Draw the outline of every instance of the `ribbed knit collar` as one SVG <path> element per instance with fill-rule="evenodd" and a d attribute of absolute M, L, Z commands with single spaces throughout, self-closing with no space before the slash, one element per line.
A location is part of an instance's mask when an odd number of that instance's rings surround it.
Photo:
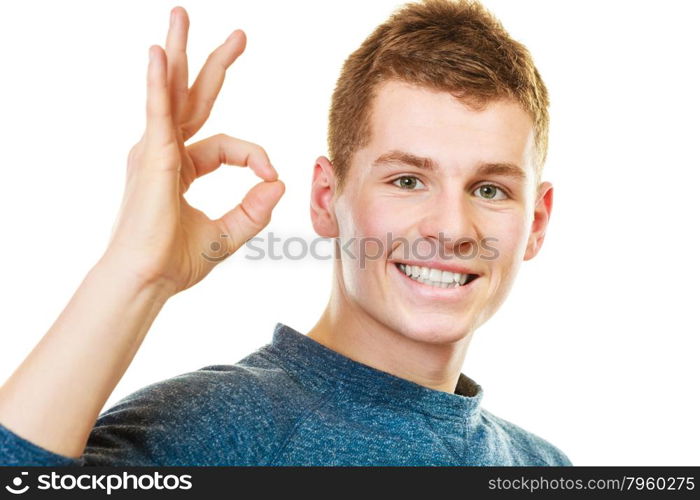
<path fill-rule="evenodd" d="M 451 393 L 429 388 L 406 379 L 401 378 L 351 359 L 317 342 L 311 338 L 282 323 L 277 323 L 274 330 L 272 343 L 268 347 L 286 366 L 297 374 L 301 382 L 313 390 L 322 390 L 332 385 L 352 392 L 359 391 L 365 396 L 369 396 L 408 409 L 412 409 L 436 418 L 460 421 L 473 418 L 479 414 L 483 391 L 480 385 L 464 374 L 460 374 L 455 392 Z"/>

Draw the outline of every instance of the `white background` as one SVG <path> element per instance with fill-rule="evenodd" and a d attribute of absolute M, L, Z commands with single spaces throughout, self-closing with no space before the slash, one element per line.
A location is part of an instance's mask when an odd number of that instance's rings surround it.
<path fill-rule="evenodd" d="M 477 331 L 462 369 L 485 388 L 484 407 L 559 446 L 576 465 L 699 465 L 700 459 L 698 384 L 698 289 L 700 248 L 697 228 L 700 161 L 697 146 L 699 129 L 698 6 L 693 2 L 485 0 L 514 38 L 529 46 L 551 95 L 551 145 L 544 177 L 555 185 L 554 210 L 544 247 L 537 258 L 524 264 L 510 298 L 492 320 Z M 49 328 L 106 246 L 121 200 L 128 149 L 140 138 L 144 125 L 147 52 L 151 43 L 164 46 L 171 1 L 121 2 L 5 2 L 0 20 L 0 141 L 2 156 L 0 191 L 2 291 L 0 379 L 5 380 Z M 190 14 L 190 84 L 209 53 L 237 27 L 248 33 L 247 51 L 232 65 L 210 120 L 192 141 L 222 132 L 264 145 L 288 189 L 267 229 L 282 235 L 314 237 L 308 207 L 314 158 L 326 153 L 326 120 L 330 96 L 343 61 L 400 1 L 193 1 L 180 2 Z M 168 301 L 106 407 L 144 385 L 211 364 L 231 364 L 270 340 L 277 320 L 306 333 L 326 305 L 331 279 L 331 261 L 253 262 L 235 255 L 222 263 L 203 282 Z M 225 166 L 195 183 L 185 197 L 215 218 L 234 206 L 257 179 L 249 170 Z"/>

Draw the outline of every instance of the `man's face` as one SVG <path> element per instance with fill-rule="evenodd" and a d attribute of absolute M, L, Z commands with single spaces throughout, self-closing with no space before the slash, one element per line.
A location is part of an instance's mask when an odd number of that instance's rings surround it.
<path fill-rule="evenodd" d="M 353 308 L 404 336 L 423 342 L 446 343 L 461 339 L 482 324 L 498 309 L 511 287 L 521 262 L 533 257 L 538 250 L 531 232 L 538 193 L 533 163 L 534 132 L 532 119 L 516 103 L 503 101 L 490 104 L 481 111 L 473 111 L 446 92 L 438 92 L 392 80 L 379 86 L 371 118 L 371 144 L 355 153 L 343 192 L 336 195 L 333 205 L 340 246 L 353 239 L 336 264 L 340 284 Z M 413 164 L 416 158 L 430 158 L 433 168 Z M 508 166 L 484 170 L 484 164 L 512 164 Z M 399 264 L 413 264 L 410 278 Z M 464 277 L 445 274 L 443 269 L 452 269 Z M 438 285 L 435 281 L 451 281 L 450 285 Z"/>

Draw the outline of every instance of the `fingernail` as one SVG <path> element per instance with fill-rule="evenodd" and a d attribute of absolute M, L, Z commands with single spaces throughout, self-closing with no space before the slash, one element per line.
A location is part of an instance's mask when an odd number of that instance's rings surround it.
<path fill-rule="evenodd" d="M 171 11 L 170 22 L 170 26 L 173 26 L 175 21 L 175 10 L 173 10 Z"/>
<path fill-rule="evenodd" d="M 230 41 L 238 31 L 239 30 L 234 30 L 234 32 L 232 32 L 226 40 L 226 42 Z"/>

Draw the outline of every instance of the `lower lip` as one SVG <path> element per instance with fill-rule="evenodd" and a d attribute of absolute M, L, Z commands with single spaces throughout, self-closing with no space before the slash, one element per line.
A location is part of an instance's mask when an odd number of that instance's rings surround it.
<path fill-rule="evenodd" d="M 451 288 L 445 288 L 435 287 L 412 279 L 399 270 L 396 263 L 391 262 L 390 265 L 399 277 L 401 282 L 405 284 L 414 293 L 422 297 L 430 300 L 459 301 L 464 299 L 472 290 L 474 286 L 481 278 L 479 277 L 464 285 Z"/>

